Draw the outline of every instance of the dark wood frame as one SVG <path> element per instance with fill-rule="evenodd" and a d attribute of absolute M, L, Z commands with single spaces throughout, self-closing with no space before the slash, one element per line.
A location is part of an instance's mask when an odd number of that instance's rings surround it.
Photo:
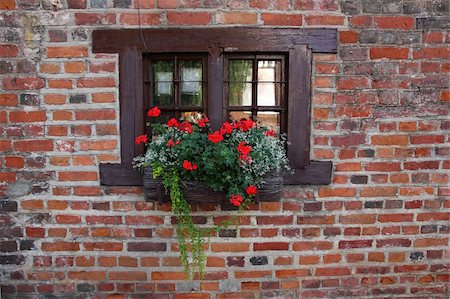
<path fill-rule="evenodd" d="M 267 111 L 280 113 L 280 130 L 284 133 L 287 129 L 287 109 L 286 105 L 287 99 L 287 93 L 286 89 L 287 85 L 286 79 L 287 75 L 287 62 L 286 55 L 278 54 L 269 55 L 263 54 L 230 54 L 228 55 L 224 55 L 224 68 L 223 72 L 224 81 L 224 85 L 228 84 L 230 82 L 228 78 L 229 74 L 229 61 L 237 59 L 242 60 L 249 60 L 253 61 L 252 80 L 245 82 L 252 83 L 252 102 L 250 106 L 229 106 L 229 87 L 224 86 L 223 90 L 223 102 L 224 106 L 223 113 L 223 119 L 228 120 L 229 111 L 251 111 L 254 118 L 257 112 Z M 258 68 L 256 62 L 262 60 L 275 60 L 280 61 L 281 68 L 279 72 L 280 76 L 279 80 L 275 79 L 274 83 L 280 84 L 281 101 L 279 105 L 273 106 L 263 106 L 257 105 L 257 84 Z"/>
<path fill-rule="evenodd" d="M 292 167 L 296 170 L 294 175 L 285 176 L 285 184 L 329 184 L 331 180 L 332 163 L 328 161 L 309 161 L 311 82 L 311 52 L 330 53 L 337 53 L 337 31 L 333 29 L 240 28 L 190 29 L 164 29 L 94 30 L 93 35 L 93 53 L 119 53 L 119 76 L 121 140 L 121 164 L 100 164 L 100 180 L 102 185 L 142 185 L 142 175 L 131 167 L 133 158 L 143 152 L 143 146 L 134 144 L 134 137 L 143 134 L 144 109 L 143 94 L 143 53 L 208 53 L 208 111 L 212 129 L 218 129 L 223 121 L 223 53 L 285 53 L 288 58 L 289 75 L 288 82 L 288 139 L 290 143 L 288 147 L 288 154 Z"/>

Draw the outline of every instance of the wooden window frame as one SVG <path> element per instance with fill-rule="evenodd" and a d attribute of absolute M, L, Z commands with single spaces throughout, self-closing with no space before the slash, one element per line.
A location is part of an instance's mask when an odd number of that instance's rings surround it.
<path fill-rule="evenodd" d="M 129 186 L 142 185 L 142 174 L 132 169 L 132 158 L 143 153 L 144 149 L 142 145 L 135 145 L 134 138 L 144 133 L 143 68 L 143 53 L 208 53 L 208 87 L 207 107 L 212 129 L 218 129 L 223 121 L 223 79 L 224 53 L 285 53 L 288 58 L 289 77 L 288 78 L 288 139 L 290 143 L 288 147 L 288 155 L 291 165 L 295 170 L 295 174 L 285 176 L 285 184 L 327 184 L 331 182 L 332 165 L 331 161 L 309 161 L 312 53 L 337 53 L 337 30 L 317 28 L 312 29 L 260 28 L 239 28 L 183 29 L 148 29 L 96 30 L 92 33 L 94 53 L 119 53 L 119 75 L 121 164 L 100 164 L 100 182 L 104 185 L 114 185 Z"/>

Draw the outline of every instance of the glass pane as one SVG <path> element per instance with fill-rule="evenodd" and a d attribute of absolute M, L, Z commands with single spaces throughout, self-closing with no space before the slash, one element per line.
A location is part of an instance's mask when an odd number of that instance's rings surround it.
<path fill-rule="evenodd" d="M 152 61 L 152 77 L 153 81 L 152 88 L 152 93 L 153 97 L 151 101 L 151 106 L 172 106 L 174 101 L 173 75 L 173 61 L 168 61 L 163 60 L 161 61 Z"/>
<path fill-rule="evenodd" d="M 252 81 L 253 63 L 253 61 L 249 60 L 230 60 L 229 63 L 229 81 Z"/>
<path fill-rule="evenodd" d="M 229 106 L 251 106 L 252 102 L 252 84 L 250 83 L 238 82 L 234 83 L 229 83 Z"/>
<path fill-rule="evenodd" d="M 261 82 L 268 82 L 281 81 L 281 72 L 280 74 L 281 66 L 281 61 L 261 60 L 262 61 L 258 61 L 258 81 Z"/>
<path fill-rule="evenodd" d="M 187 60 L 180 62 L 180 82 L 181 80 L 180 89 L 180 97 L 182 106 L 202 106 L 203 99 L 202 96 L 202 60 Z"/>
<path fill-rule="evenodd" d="M 258 83 L 257 88 L 257 105 L 260 106 L 279 106 L 281 101 L 282 92 L 280 83 Z"/>
<path fill-rule="evenodd" d="M 251 111 L 230 111 L 229 116 L 231 121 L 238 121 L 242 119 L 251 119 L 252 113 Z"/>
<path fill-rule="evenodd" d="M 278 133 L 280 133 L 280 113 L 278 112 L 270 112 L 272 111 L 266 112 L 261 112 L 261 111 L 257 113 L 257 121 L 270 128 Z"/>

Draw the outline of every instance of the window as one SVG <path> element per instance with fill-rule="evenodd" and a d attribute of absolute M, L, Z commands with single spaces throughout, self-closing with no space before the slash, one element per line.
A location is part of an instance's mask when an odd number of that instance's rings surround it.
<path fill-rule="evenodd" d="M 166 29 L 124 30 L 97 30 L 93 32 L 93 53 L 119 53 L 121 157 L 121 164 L 100 164 L 101 183 L 105 185 L 142 185 L 141 175 L 132 169 L 131 164 L 133 157 L 143 152 L 143 145 L 134 145 L 134 137 L 144 133 L 146 117 L 145 109 L 156 105 L 160 107 L 166 118 L 204 111 L 208 114 L 213 129 L 218 129 L 225 120 L 252 116 L 282 132 L 286 132 L 289 140 L 288 154 L 292 167 L 296 169 L 296 174 L 284 177 L 287 184 L 328 184 L 331 180 L 331 161 L 309 161 L 311 81 L 311 58 L 313 52 L 336 53 L 336 29 L 230 28 L 211 29 Z"/>

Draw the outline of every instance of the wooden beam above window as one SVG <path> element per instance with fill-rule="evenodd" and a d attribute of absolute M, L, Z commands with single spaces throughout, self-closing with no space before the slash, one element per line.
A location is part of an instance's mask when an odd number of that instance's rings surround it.
<path fill-rule="evenodd" d="M 204 52 L 212 45 L 218 45 L 226 52 L 281 52 L 300 44 L 307 45 L 313 52 L 326 53 L 337 53 L 337 29 L 311 28 L 255 28 L 229 28 L 193 29 L 145 29 L 97 30 L 93 31 L 93 53 L 117 53 L 126 48 L 135 48 L 144 52 Z"/>

